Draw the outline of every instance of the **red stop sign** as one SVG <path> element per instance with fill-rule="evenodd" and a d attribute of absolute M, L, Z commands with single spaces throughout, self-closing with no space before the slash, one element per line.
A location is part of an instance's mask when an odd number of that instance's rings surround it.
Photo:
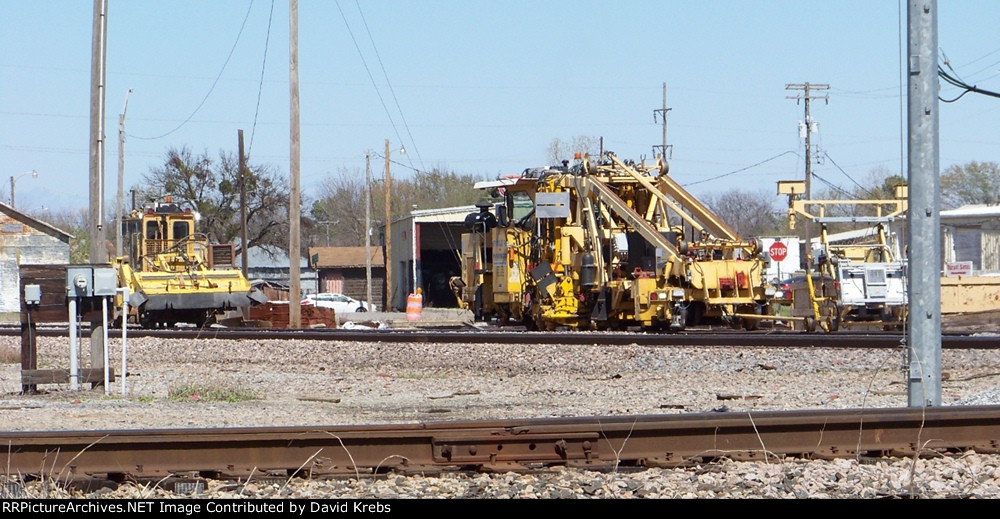
<path fill-rule="evenodd" d="M 769 248 L 769 252 L 771 259 L 779 262 L 785 259 L 787 255 L 788 250 L 786 245 L 780 242 L 774 242 Z"/>

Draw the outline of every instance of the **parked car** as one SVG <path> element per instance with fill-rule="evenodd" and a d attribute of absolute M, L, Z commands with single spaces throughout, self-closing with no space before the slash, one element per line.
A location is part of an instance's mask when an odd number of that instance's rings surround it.
<path fill-rule="evenodd" d="M 355 299 L 340 293 L 319 293 L 317 294 L 308 294 L 301 302 L 302 305 L 311 305 L 333 309 L 339 313 L 344 313 L 377 311 L 377 307 L 373 304 Z"/>

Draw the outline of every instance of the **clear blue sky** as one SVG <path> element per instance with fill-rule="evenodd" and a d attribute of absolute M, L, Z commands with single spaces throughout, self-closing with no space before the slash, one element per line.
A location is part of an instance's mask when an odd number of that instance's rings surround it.
<path fill-rule="evenodd" d="M 300 0 L 298 34 L 301 120 L 301 182 L 305 195 L 314 195 L 323 178 L 344 168 L 364 174 L 366 149 L 381 154 L 387 137 L 391 142 L 394 178 L 437 167 L 490 178 L 545 164 L 551 140 L 593 135 L 623 158 L 649 157 L 661 140 L 661 126 L 652 119 L 666 82 L 671 174 L 697 196 L 737 188 L 774 195 L 776 181 L 804 178 L 803 142 L 797 133 L 804 106 L 789 98 L 788 83 L 830 84 L 828 103 L 814 101 L 811 113 L 821 126 L 815 140 L 825 161 L 813 168 L 821 178 L 848 189 L 880 166 L 897 173 L 905 162 L 905 83 L 901 91 L 900 53 L 905 47 L 906 2 L 895 0 L 704 1 L 501 1 Z M 163 160 L 167 148 L 187 146 L 197 153 L 236 152 L 238 130 L 243 129 L 251 162 L 272 164 L 287 176 L 289 169 L 288 1 L 284 0 L 109 1 L 106 100 L 106 200 L 112 205 L 117 188 L 119 119 L 129 88 L 124 154 L 126 189 Z M 88 206 L 92 0 L 0 1 L 0 75 L 0 194 L 9 202 L 9 177 L 16 176 L 16 206 L 30 212 Z M 939 0 L 939 45 L 960 77 L 982 88 L 1000 92 L 1000 1 Z M 940 167 L 972 161 L 1000 161 L 1000 99 L 970 93 L 955 103 L 940 103 Z M 372 159 L 373 177 L 383 177 L 382 159 Z M 959 91 L 946 85 L 941 96 L 954 98 Z"/>

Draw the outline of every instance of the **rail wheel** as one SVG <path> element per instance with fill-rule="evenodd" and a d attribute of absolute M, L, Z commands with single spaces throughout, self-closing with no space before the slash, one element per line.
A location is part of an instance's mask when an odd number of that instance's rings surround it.
<path fill-rule="evenodd" d="M 804 327 L 806 332 L 811 333 L 816 331 L 817 326 L 817 322 L 815 318 L 811 316 L 804 317 Z"/>

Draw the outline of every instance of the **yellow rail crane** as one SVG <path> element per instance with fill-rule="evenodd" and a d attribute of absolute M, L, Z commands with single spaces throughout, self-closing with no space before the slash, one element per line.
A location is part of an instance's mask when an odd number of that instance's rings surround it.
<path fill-rule="evenodd" d="M 268 300 L 261 291 L 253 287 L 234 263 L 234 247 L 230 244 L 210 244 L 205 234 L 195 232 L 199 215 L 187 204 L 175 203 L 169 195 L 164 201 L 152 201 L 142 209 L 133 210 L 123 221 L 123 237 L 126 254 L 114 260 L 119 288 L 127 287 L 129 291 L 129 310 L 128 321 L 149 328 L 171 327 L 178 323 L 189 323 L 200 327 L 213 323 L 218 313 L 263 303 Z"/>
<path fill-rule="evenodd" d="M 751 330 L 768 317 L 766 307 L 774 288 L 765 283 L 760 241 L 746 241 L 669 177 L 667 164 L 659 158 L 653 166 L 622 160 L 607 151 L 596 164 L 586 158 L 557 167 L 526 169 L 520 176 L 477 183 L 478 188 L 494 190 L 503 202 L 483 202 L 465 219 L 470 231 L 462 236 L 462 275 L 450 281 L 460 306 L 471 310 L 479 319 L 495 318 L 501 323 L 520 322 L 530 329 L 625 329 L 634 325 L 650 331 L 679 331 L 688 326 L 716 321 Z"/>

